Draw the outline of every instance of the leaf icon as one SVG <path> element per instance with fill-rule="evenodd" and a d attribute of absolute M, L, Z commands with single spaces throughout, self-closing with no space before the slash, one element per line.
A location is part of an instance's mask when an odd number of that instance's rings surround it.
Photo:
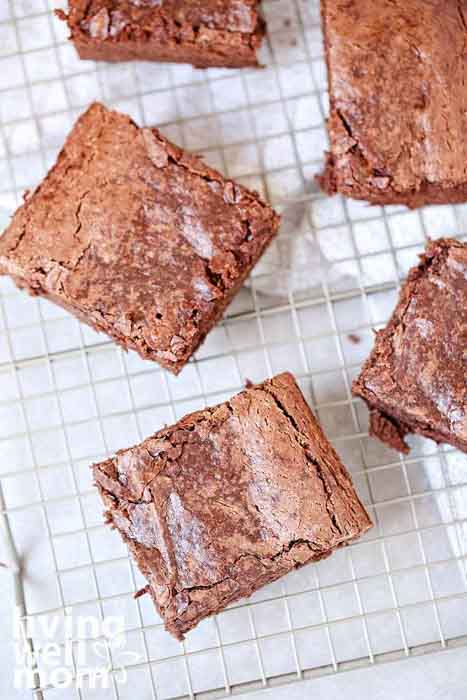
<path fill-rule="evenodd" d="M 108 647 L 106 642 L 97 641 L 93 643 L 93 648 L 94 652 L 98 659 L 107 663 L 109 660 Z"/>
<path fill-rule="evenodd" d="M 142 661 L 142 657 L 137 653 L 132 651 L 124 651 L 120 656 L 119 658 L 121 663 L 124 664 L 128 664 L 137 663 L 141 661 Z"/>
<path fill-rule="evenodd" d="M 124 635 L 121 634 L 117 636 L 107 639 L 107 643 L 110 650 L 117 650 L 122 649 L 124 648 L 126 643 L 126 639 Z"/>

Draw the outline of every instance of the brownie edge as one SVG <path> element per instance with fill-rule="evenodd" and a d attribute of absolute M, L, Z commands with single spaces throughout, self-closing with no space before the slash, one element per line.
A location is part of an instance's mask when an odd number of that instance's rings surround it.
<path fill-rule="evenodd" d="M 60 19 L 66 21 L 70 31 L 70 37 L 81 59 L 114 62 L 137 60 L 177 63 L 190 63 L 197 68 L 220 67 L 233 68 L 258 67 L 257 51 L 260 47 L 265 33 L 265 23 L 259 12 L 259 0 L 205 0 L 201 2 L 187 2 L 183 0 L 166 0 L 148 3 L 125 0 L 69 0 L 68 14 L 62 11 L 55 12 Z"/>
<path fill-rule="evenodd" d="M 398 303 L 387 326 L 377 333 L 374 348 L 353 385 L 353 393 L 363 399 L 370 408 L 370 433 L 393 448 L 403 452 L 409 452 L 405 437 L 409 433 L 417 433 L 440 443 L 447 443 L 467 453 L 467 245 L 455 239 L 439 239 L 429 242 L 418 266 L 411 269 L 401 291 Z"/>
<path fill-rule="evenodd" d="M 150 594 L 167 630 L 179 639 L 201 620 L 222 610 L 232 602 L 250 595 L 264 585 L 307 563 L 329 556 L 336 548 L 349 543 L 372 527 L 370 519 L 354 490 L 350 477 L 316 421 L 292 375 L 286 372 L 256 386 L 250 386 L 225 403 L 190 414 L 174 425 L 159 431 L 135 447 L 119 451 L 114 458 L 93 466 L 94 478 L 106 508 L 106 519 L 123 537 L 148 583 L 144 591 Z"/>

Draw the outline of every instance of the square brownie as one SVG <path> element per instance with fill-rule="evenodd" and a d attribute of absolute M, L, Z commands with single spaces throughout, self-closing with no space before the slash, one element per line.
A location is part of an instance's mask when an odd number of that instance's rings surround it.
<path fill-rule="evenodd" d="M 467 245 L 457 240 L 440 239 L 429 243 L 419 265 L 411 270 L 401 292 L 398 304 L 386 328 L 378 333 L 373 351 L 353 386 L 354 394 L 364 399 L 370 408 L 370 433 L 390 446 L 403 452 L 410 451 L 403 437 L 408 433 L 418 433 L 439 442 L 448 443 L 467 453 Z"/>
<path fill-rule="evenodd" d="M 10 274 L 19 286 L 58 303 L 97 330 L 107 333 L 126 349 L 133 348 L 144 358 L 153 360 L 177 374 L 217 321 L 277 231 L 280 219 L 256 194 L 224 178 L 196 157 L 183 151 L 168 141 L 155 129 L 139 128 L 126 116 L 94 103 L 77 122 L 55 164 L 43 182 L 16 213 L 10 226 L 0 240 L 0 273 Z"/>
<path fill-rule="evenodd" d="M 190 2 L 182 0 L 69 0 L 69 14 L 58 11 L 58 17 L 67 21 L 73 42 L 81 59 L 99 60 L 112 62 L 138 60 L 190 63 L 199 68 L 214 67 L 228 67 L 237 68 L 258 65 L 256 53 L 260 46 L 265 32 L 265 24 L 259 14 L 259 0 L 210 0 Z"/>
<path fill-rule="evenodd" d="M 467 119 L 466 96 L 467 66 L 465 58 L 467 15 L 467 0 L 322 0 L 322 13 L 330 93 L 330 114 L 328 125 L 331 146 L 324 175 L 319 178 L 322 187 L 329 194 L 339 193 L 376 204 L 404 204 L 412 208 L 431 203 L 451 203 L 467 201 Z"/>
<path fill-rule="evenodd" d="M 180 639 L 202 619 L 220 611 L 235 600 L 250 595 L 262 586 L 309 562 L 319 560 L 361 535 L 371 527 L 371 521 L 355 493 L 350 477 L 317 423 L 292 375 L 285 373 L 256 386 L 251 386 L 223 404 L 188 415 L 176 424 L 159 431 L 137 446 L 117 452 L 116 457 L 93 466 L 95 480 L 107 510 L 107 521 L 120 532 L 149 584 L 142 592 L 149 592 L 169 632 Z"/>

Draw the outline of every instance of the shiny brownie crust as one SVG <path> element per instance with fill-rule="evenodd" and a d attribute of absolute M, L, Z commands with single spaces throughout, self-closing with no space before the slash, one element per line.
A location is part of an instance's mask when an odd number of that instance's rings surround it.
<path fill-rule="evenodd" d="M 67 21 L 71 38 L 81 58 L 112 62 L 138 60 L 190 63 L 199 68 L 212 67 L 229 67 L 236 68 L 259 65 L 256 53 L 260 46 L 265 32 L 265 24 L 258 12 L 259 0 L 209 0 L 190 2 L 181 0 L 69 0 L 69 13 L 58 12 L 59 17 Z"/>
<path fill-rule="evenodd" d="M 139 128 L 126 116 L 94 103 L 77 122 L 54 166 L 43 182 L 16 213 L 10 226 L 0 240 L 0 273 L 10 274 L 19 285 L 34 295 L 42 295 L 61 305 L 97 330 L 107 333 L 126 349 L 134 349 L 144 358 L 155 361 L 177 374 L 217 321 L 277 231 L 279 218 L 256 194 L 224 178 L 201 161 L 169 142 L 155 129 Z"/>
<path fill-rule="evenodd" d="M 303 564 L 322 559 L 371 528 L 371 522 L 355 492 L 348 474 L 317 423 L 292 375 L 284 373 L 262 384 L 250 387 L 223 404 L 188 415 L 173 426 L 161 430 L 136 447 L 119 451 L 115 457 L 93 467 L 95 480 L 104 502 L 108 522 L 120 532 L 148 583 L 147 588 L 169 632 L 179 639 L 201 620 Z"/>
<path fill-rule="evenodd" d="M 446 442 L 467 453 L 467 245 L 454 239 L 439 239 L 429 243 L 419 265 L 411 270 L 401 292 L 399 302 L 387 327 L 378 333 L 373 351 L 353 386 L 354 394 L 364 399 L 370 408 L 370 433 L 397 450 L 407 453 L 409 448 L 404 439 L 407 433 L 417 433 L 441 443 Z"/>

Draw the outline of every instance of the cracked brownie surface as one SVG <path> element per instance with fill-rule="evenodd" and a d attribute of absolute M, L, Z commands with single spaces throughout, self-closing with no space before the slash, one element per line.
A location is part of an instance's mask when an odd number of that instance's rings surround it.
<path fill-rule="evenodd" d="M 354 394 L 363 398 L 372 410 L 370 417 L 370 433 L 397 450 L 408 452 L 405 435 L 411 432 L 418 433 L 439 442 L 446 442 L 467 453 L 467 245 L 453 239 L 440 239 L 429 243 L 419 265 L 411 270 L 401 292 L 399 302 L 387 327 L 378 333 L 373 351 L 353 387 Z"/>
<path fill-rule="evenodd" d="M 106 507 L 108 521 L 119 530 L 148 581 L 147 587 L 168 630 L 179 638 L 201 620 L 301 565 L 328 556 L 336 548 L 356 538 L 371 527 L 371 521 L 356 495 L 350 478 L 313 416 L 292 375 L 284 373 L 262 384 L 250 387 L 223 404 L 188 415 L 176 424 L 160 431 L 137 446 L 117 453 L 116 457 L 94 466 L 94 477 Z"/>
<path fill-rule="evenodd" d="M 259 0 L 169 0 L 69 0 L 69 13 L 58 12 L 59 17 L 67 21 L 75 47 L 82 59 L 113 61 L 147 60 L 191 63 L 198 67 L 241 67 L 258 65 L 256 53 L 260 46 L 265 32 L 265 24 L 259 14 Z"/>
<path fill-rule="evenodd" d="M 33 294 L 40 294 L 60 304 L 97 330 L 106 332 L 124 347 L 133 349 L 177 374 L 216 322 L 277 231 L 279 218 L 257 195 L 224 178 L 196 157 L 188 154 L 169 142 L 155 129 L 139 128 L 126 116 L 94 103 L 78 121 L 48 176 L 17 212 L 8 230 L 0 239 L 0 272 L 11 274 L 17 283 Z"/>
<path fill-rule="evenodd" d="M 405 204 L 411 208 L 431 203 L 453 203 L 467 200 L 467 65 L 466 56 L 467 34 L 467 0 L 325 0 L 321 0 L 329 81 L 330 113 L 328 124 L 331 147 L 321 185 L 330 194 L 338 193 L 379 204 Z"/>

